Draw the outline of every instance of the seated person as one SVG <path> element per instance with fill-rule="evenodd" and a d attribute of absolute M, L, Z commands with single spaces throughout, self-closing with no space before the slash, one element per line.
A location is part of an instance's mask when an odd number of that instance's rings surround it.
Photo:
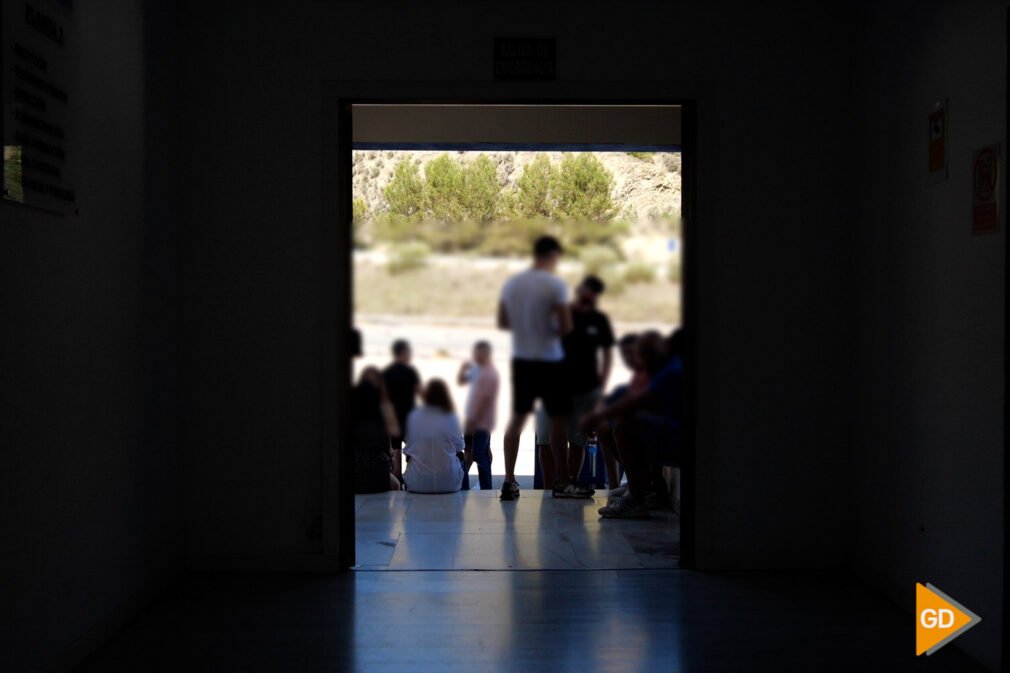
<path fill-rule="evenodd" d="M 612 404 L 629 393 L 634 394 L 647 390 L 649 383 L 649 375 L 638 353 L 638 343 L 640 335 L 632 332 L 623 336 L 618 343 L 620 357 L 624 365 L 632 374 L 628 383 L 616 386 L 603 400 L 600 407 Z M 622 494 L 620 483 L 622 472 L 619 462 L 620 459 L 614 442 L 609 423 L 605 423 L 598 429 L 598 442 L 608 478 L 608 485 L 611 490 L 610 496 Z"/>
<path fill-rule="evenodd" d="M 400 490 L 400 481 L 392 474 L 390 438 L 399 434 L 399 428 L 391 405 L 386 394 L 382 376 L 376 368 L 370 367 L 363 371 L 351 394 L 351 417 L 354 421 L 353 437 L 355 460 L 355 492 L 360 493 L 374 493 L 389 490 Z"/>
<path fill-rule="evenodd" d="M 443 493 L 460 491 L 464 475 L 462 459 L 465 444 L 447 384 L 440 379 L 431 379 L 423 391 L 423 406 L 414 409 L 407 418 L 405 454 L 407 458 L 407 467 L 404 474 L 407 490 L 420 493 Z"/>
<path fill-rule="evenodd" d="M 638 393 L 648 388 L 649 380 L 649 373 L 646 369 L 638 353 L 638 343 L 641 335 L 634 333 L 623 335 L 618 344 L 620 356 L 624 365 L 632 374 L 628 383 L 616 386 L 604 399 L 605 404 L 609 405 L 629 393 Z M 655 335 L 655 332 L 646 332 L 645 335 Z"/>
<path fill-rule="evenodd" d="M 607 518 L 649 518 L 650 500 L 658 500 L 656 493 L 661 479 L 661 468 L 657 476 L 656 466 L 668 465 L 679 466 L 680 424 L 682 400 L 683 373 L 681 332 L 677 330 L 665 343 L 657 334 L 646 334 L 639 340 L 639 353 L 647 369 L 652 373 L 648 389 L 637 393 L 629 393 L 600 410 L 583 418 L 582 425 L 586 428 L 606 428 L 609 420 L 614 444 L 628 475 L 628 490 L 619 498 L 600 509 L 600 515 Z"/>

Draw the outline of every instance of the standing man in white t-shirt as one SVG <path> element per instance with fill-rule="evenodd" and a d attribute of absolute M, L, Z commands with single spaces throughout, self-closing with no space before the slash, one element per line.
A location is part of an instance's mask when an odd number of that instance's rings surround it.
<path fill-rule="evenodd" d="M 571 402 L 563 366 L 564 353 L 560 339 L 572 329 L 572 319 L 568 303 L 568 289 L 564 282 L 554 273 L 563 250 L 558 240 L 550 236 L 542 236 L 535 242 L 533 267 L 508 279 L 502 291 L 498 313 L 498 327 L 511 331 L 512 338 L 512 374 L 513 394 L 512 415 L 505 434 L 504 447 L 506 476 L 501 491 L 501 500 L 513 500 L 520 495 L 514 472 L 522 429 L 538 398 L 551 419 L 550 445 L 556 465 L 569 465 L 567 433 Z M 559 473 L 553 488 L 554 497 L 583 498 L 592 497 L 592 490 L 578 488 L 571 476 Z"/>

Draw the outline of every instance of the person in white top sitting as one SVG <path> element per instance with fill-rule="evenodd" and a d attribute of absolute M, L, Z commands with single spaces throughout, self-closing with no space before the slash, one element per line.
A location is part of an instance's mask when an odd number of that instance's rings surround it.
<path fill-rule="evenodd" d="M 465 446 L 459 420 L 455 413 L 449 388 L 443 380 L 435 378 L 429 381 L 423 392 L 423 406 L 416 408 L 409 414 L 406 424 L 406 446 L 407 468 L 404 474 L 404 480 L 408 491 L 422 493 L 444 493 L 460 491 L 464 474 L 461 460 Z"/>

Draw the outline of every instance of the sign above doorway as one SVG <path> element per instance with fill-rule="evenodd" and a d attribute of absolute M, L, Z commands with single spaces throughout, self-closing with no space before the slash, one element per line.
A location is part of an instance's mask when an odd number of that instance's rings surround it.
<path fill-rule="evenodd" d="M 494 41 L 494 79 L 520 81 L 535 80 L 539 81 L 556 79 L 556 38 L 514 38 L 496 37 Z"/>

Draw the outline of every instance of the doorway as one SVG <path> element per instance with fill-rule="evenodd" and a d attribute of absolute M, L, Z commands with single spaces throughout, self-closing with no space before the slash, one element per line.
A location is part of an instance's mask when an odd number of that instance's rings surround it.
<path fill-rule="evenodd" d="M 362 338 L 362 355 L 345 370 L 349 384 L 367 366 L 387 365 L 394 340 L 411 340 L 421 380 L 437 377 L 449 381 L 461 412 L 467 395 L 452 380 L 475 340 L 491 341 L 502 376 L 499 417 L 504 425 L 509 408 L 508 337 L 494 328 L 492 317 L 501 282 L 528 263 L 528 238 L 545 226 L 575 244 L 560 274 L 573 285 L 589 274 L 603 278 L 609 287 L 601 308 L 612 315 L 616 336 L 652 328 L 664 331 L 683 323 L 684 255 L 691 203 L 690 146 L 683 133 L 693 113 L 682 104 L 487 104 L 343 101 L 340 128 L 341 210 L 353 224 L 341 237 L 346 245 L 346 296 L 339 298 Z M 569 542 L 585 530 L 586 521 L 598 525 L 597 502 L 558 514 L 550 500 L 524 498 L 522 511 L 501 510 L 494 491 L 479 491 L 476 469 L 469 475 L 473 490 L 451 496 L 394 495 L 355 497 L 351 469 L 340 470 L 340 565 L 386 566 L 397 557 L 398 537 L 412 521 L 431 532 L 457 507 L 479 532 L 509 528 L 531 536 L 531 526 L 558 526 L 557 516 L 577 524 L 566 536 Z M 609 183 L 613 203 L 600 205 L 605 217 L 587 217 L 591 227 L 545 213 L 536 221 L 516 203 L 529 200 L 529 184 L 538 167 L 541 173 L 585 180 L 587 175 Z M 423 207 L 388 201 L 425 193 L 429 211 L 479 202 L 481 175 L 499 188 L 494 216 L 480 220 L 470 211 L 451 222 L 445 216 L 405 218 Z M 639 522 L 606 522 L 623 528 L 622 558 L 589 563 L 588 567 L 647 567 L 636 554 L 663 547 Z M 531 419 L 523 436 L 516 472 L 526 496 L 544 495 L 531 489 L 537 468 L 535 423 Z M 572 549 L 554 550 L 542 535 L 537 554 L 512 556 L 518 567 L 548 567 Z M 373 536 L 379 553 L 352 551 L 356 518 L 359 532 Z M 495 489 L 503 473 L 500 430 L 491 437 Z M 679 522 L 691 509 L 688 469 L 681 476 Z M 452 200 L 438 186 L 461 184 L 477 190 Z M 629 375 L 615 351 L 611 384 L 623 383 Z M 605 469 L 588 460 L 584 476 L 603 478 L 602 496 L 606 495 Z M 349 438 L 342 433 L 341 465 L 353 467 Z M 481 539 L 453 543 L 487 550 Z M 492 568 L 517 567 L 499 560 Z M 454 567 L 447 557 L 438 569 Z M 353 339 L 346 337 L 345 350 L 349 354 Z M 339 396 L 349 400 L 349 385 Z M 670 556 L 670 545 L 659 551 Z"/>

